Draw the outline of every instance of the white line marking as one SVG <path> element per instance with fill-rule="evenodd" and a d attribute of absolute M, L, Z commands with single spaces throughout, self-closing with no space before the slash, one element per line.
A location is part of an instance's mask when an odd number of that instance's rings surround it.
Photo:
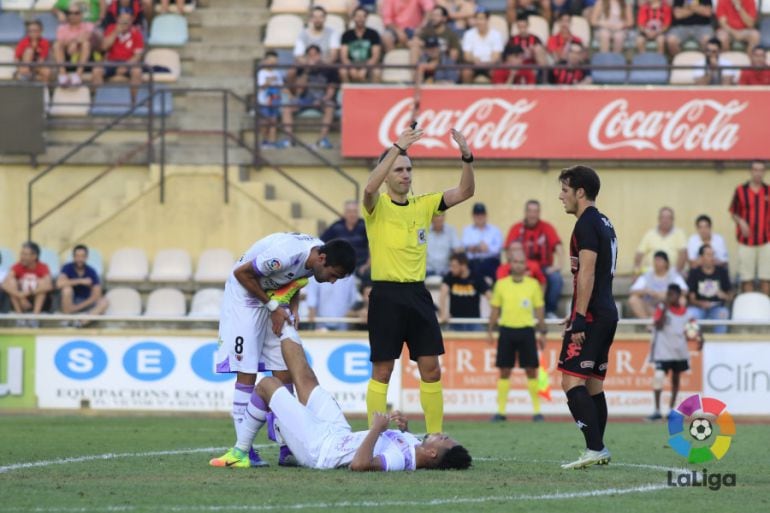
<path fill-rule="evenodd" d="M 659 465 L 618 462 L 613 461 L 609 464 L 612 468 L 617 466 L 624 467 L 669 471 L 680 473 L 685 473 L 689 474 L 693 471 L 684 467 L 668 467 Z M 474 457 L 472 461 L 485 461 L 489 462 L 500 461 L 506 461 L 526 463 L 537 463 L 560 464 L 565 463 L 565 461 L 555 460 L 526 460 L 515 458 L 483 457 Z"/>

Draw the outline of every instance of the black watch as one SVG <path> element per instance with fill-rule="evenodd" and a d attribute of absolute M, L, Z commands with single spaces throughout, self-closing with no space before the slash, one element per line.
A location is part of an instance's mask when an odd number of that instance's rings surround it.
<path fill-rule="evenodd" d="M 471 153 L 469 157 L 465 157 L 464 155 L 461 155 L 461 160 L 464 162 L 468 163 L 472 163 L 474 160 L 473 154 Z"/>

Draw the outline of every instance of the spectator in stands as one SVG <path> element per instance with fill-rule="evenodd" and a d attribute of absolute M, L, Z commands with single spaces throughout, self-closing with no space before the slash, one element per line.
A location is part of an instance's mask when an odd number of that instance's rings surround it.
<path fill-rule="evenodd" d="M 477 8 L 475 0 L 436 0 L 436 7 L 440 7 L 444 9 L 448 17 L 451 30 L 462 33 L 473 25 L 474 21 L 474 15 Z"/>
<path fill-rule="evenodd" d="M 558 28 L 556 33 L 550 36 L 547 43 L 547 50 L 555 62 L 564 61 L 567 59 L 571 42 L 584 43 L 581 39 L 573 34 L 571 30 L 572 15 L 568 12 L 564 12 L 559 15 L 557 23 Z"/>
<path fill-rule="evenodd" d="M 547 21 L 551 21 L 551 4 L 550 0 L 507 0 L 506 13 L 506 19 L 511 26 L 521 17 L 527 17 L 531 15 L 535 15 L 543 17 Z"/>
<path fill-rule="evenodd" d="M 767 68 L 766 53 L 766 49 L 761 46 L 755 46 L 751 52 L 750 56 L 751 60 L 751 66 L 754 68 L 765 68 L 763 69 L 741 69 L 738 85 L 770 85 L 770 69 Z"/>
<path fill-rule="evenodd" d="M 356 275 L 363 277 L 367 276 L 370 264 L 370 258 L 368 240 L 364 221 L 360 216 L 360 206 L 357 200 L 347 200 L 344 205 L 342 218 L 336 221 L 323 232 L 320 237 L 324 242 L 328 242 L 334 239 L 342 239 L 348 241 L 354 248 L 356 255 Z"/>
<path fill-rule="evenodd" d="M 370 294 L 372 289 L 372 282 L 370 281 L 362 280 L 360 288 L 360 300 L 355 304 L 351 310 L 351 317 L 356 317 L 360 322 L 350 328 L 360 330 L 366 330 L 368 323 L 368 314 Z"/>
<path fill-rule="evenodd" d="M 520 46 L 524 52 L 524 64 L 534 64 L 543 65 L 547 64 L 547 55 L 542 41 L 536 35 L 529 33 L 529 15 L 523 14 L 516 19 L 516 25 L 518 32 L 515 36 L 511 36 L 507 44 L 509 46 Z"/>
<path fill-rule="evenodd" d="M 646 52 L 648 44 L 655 44 L 655 51 L 662 54 L 665 53 L 665 34 L 671 25 L 673 16 L 671 6 L 664 0 L 649 0 L 639 6 L 637 22 L 638 33 L 636 40 L 636 46 L 637 52 L 642 53 Z"/>
<path fill-rule="evenodd" d="M 701 85 L 730 85 L 736 82 L 739 71 L 737 68 L 730 69 L 733 63 L 721 55 L 722 47 L 720 41 L 716 38 L 710 38 L 707 43 L 705 52 L 706 56 L 706 61 L 703 67 L 693 71 L 693 75 L 695 79 L 695 83 Z"/>
<path fill-rule="evenodd" d="M 491 83 L 496 84 L 505 84 L 528 85 L 535 84 L 537 80 L 534 69 L 520 68 L 525 62 L 525 53 L 523 48 L 518 45 L 507 45 L 503 54 L 503 63 L 508 67 L 504 68 L 497 68 L 492 71 Z"/>
<path fill-rule="evenodd" d="M 462 236 L 462 243 L 469 261 L 470 268 L 477 274 L 489 279 L 490 284 L 494 282 L 496 271 L 500 263 L 500 254 L 502 246 L 502 235 L 499 228 L 487 222 L 487 211 L 484 203 L 475 203 L 472 210 L 473 223 L 465 227 Z"/>
<path fill-rule="evenodd" d="M 590 5 L 585 10 L 583 7 L 584 2 L 581 0 L 551 0 L 550 6 L 551 8 L 551 20 L 559 20 L 563 14 L 573 14 L 586 16 L 590 14 Z M 595 2 L 595 0 L 589 0 L 591 7 Z"/>
<path fill-rule="evenodd" d="M 757 17 L 757 0 L 718 0 L 716 15 L 718 26 L 716 36 L 720 41 L 724 49 L 729 49 L 732 42 L 738 41 L 746 44 L 748 53 L 760 42 L 760 32 L 756 29 Z"/>
<path fill-rule="evenodd" d="M 64 23 L 68 21 L 68 12 L 71 7 L 79 7 L 83 13 L 83 20 L 96 24 L 100 24 L 105 15 L 106 9 L 106 4 L 105 0 L 58 0 L 54 3 L 53 10 L 54 14 L 57 16 L 59 23 Z"/>
<path fill-rule="evenodd" d="M 438 5 L 431 10 L 425 27 L 421 29 L 417 37 L 412 38 L 409 43 L 410 51 L 410 58 L 412 63 L 416 64 L 422 56 L 426 41 L 431 38 L 437 38 L 440 47 L 441 53 L 448 61 L 459 62 L 461 55 L 461 44 L 458 35 L 448 27 L 449 14 L 446 8 Z"/>
<path fill-rule="evenodd" d="M 659 209 L 657 226 L 645 233 L 638 246 L 634 259 L 634 276 L 649 270 L 653 255 L 660 250 L 667 254 L 668 262 L 674 262 L 674 269 L 681 274 L 687 261 L 686 247 L 687 243 L 686 236 L 682 230 L 674 226 L 674 212 L 672 208 L 665 206 Z"/>
<path fill-rule="evenodd" d="M 728 251 L 724 240 L 722 236 L 712 232 L 712 220 L 708 215 L 702 214 L 697 217 L 695 223 L 696 233 L 690 236 L 687 243 L 687 251 L 689 264 L 691 269 L 699 266 L 699 251 L 702 245 L 708 245 L 713 249 L 715 265 L 727 267 L 728 261 Z"/>
<path fill-rule="evenodd" d="M 336 69 L 323 64 L 321 47 L 313 44 L 307 47 L 303 64 L 294 71 L 295 78 L 289 88 L 290 100 L 287 105 L 282 108 L 282 122 L 285 130 L 290 136 L 293 132 L 293 117 L 297 112 L 307 109 L 322 110 L 322 123 L 316 146 L 322 149 L 329 149 L 333 148 L 328 136 L 336 108 L 336 96 L 339 85 L 339 75 Z M 290 137 L 278 143 L 278 148 L 287 148 L 293 145 Z"/>
<path fill-rule="evenodd" d="M 563 284 L 563 279 L 561 272 L 565 263 L 565 253 L 563 245 L 553 225 L 541 219 L 541 208 L 538 200 L 529 200 L 525 205 L 524 219 L 511 227 L 507 235 L 505 244 L 507 248 L 513 241 L 520 241 L 528 260 L 536 262 L 547 279 L 547 287 L 545 301 L 546 314 L 550 317 L 555 317 Z"/>
<path fill-rule="evenodd" d="M 294 46 L 293 53 L 295 60 L 298 64 L 303 64 L 306 62 L 309 48 L 314 45 L 320 49 L 321 61 L 328 63 L 336 63 L 339 55 L 340 41 L 340 34 L 336 32 L 333 28 L 326 26 L 326 11 L 323 7 L 316 5 L 312 9 L 307 27 L 302 30 Z"/>
<path fill-rule="evenodd" d="M 259 122 L 263 127 L 263 132 L 261 143 L 263 149 L 276 147 L 277 123 L 280 117 L 281 89 L 283 85 L 283 74 L 274 67 L 278 62 L 278 54 L 272 50 L 267 50 L 261 62 L 257 77 L 258 88 L 257 99 L 261 117 Z"/>
<path fill-rule="evenodd" d="M 689 303 L 688 314 L 695 319 L 725 320 L 729 318 L 729 311 L 726 305 L 732 298 L 732 288 L 726 267 L 717 266 L 713 249 L 708 244 L 699 247 L 699 266 L 690 270 L 687 281 L 689 292 Z M 714 333 L 727 333 L 727 325 L 719 325 L 714 327 Z"/>
<path fill-rule="evenodd" d="M 648 318 L 652 316 L 657 305 L 665 299 L 668 286 L 673 283 L 679 285 L 684 292 L 688 291 L 687 285 L 681 275 L 670 268 L 670 263 L 667 253 L 663 251 L 655 251 L 652 268 L 637 278 L 631 286 L 628 304 L 635 318 Z"/>
<path fill-rule="evenodd" d="M 507 244 L 505 252 L 506 258 L 506 263 L 500 265 L 497 270 L 496 275 L 496 281 L 511 275 L 511 263 L 516 253 L 520 252 L 524 253 L 524 246 L 520 240 L 515 240 Z M 538 262 L 532 260 L 526 259 L 527 275 L 535 279 L 539 282 L 544 294 L 547 284 L 547 280 Z"/>
<path fill-rule="evenodd" d="M 340 51 L 341 63 L 347 65 L 360 65 L 360 67 L 346 68 L 339 68 L 340 78 L 343 83 L 350 82 L 380 82 L 381 69 L 362 67 L 368 65 L 372 66 L 380 63 L 382 55 L 382 48 L 380 36 L 376 31 L 366 26 L 366 21 L 368 13 L 362 6 L 355 10 L 352 20 L 355 26 L 342 34 Z"/>
<path fill-rule="evenodd" d="M 40 249 L 36 243 L 30 241 L 23 244 L 20 254 L 19 262 L 13 265 L 10 271 L 3 281 L 3 289 L 8 294 L 13 311 L 18 314 L 30 312 L 34 314 L 40 314 L 43 310 L 48 295 L 53 289 L 50 270 L 47 265 L 39 261 Z M 40 324 L 35 320 L 26 322 L 18 322 L 20 326 L 27 325 L 35 328 Z"/>
<path fill-rule="evenodd" d="M 765 162 L 757 160 L 751 163 L 750 180 L 738 186 L 735 190 L 729 211 L 736 226 L 736 235 L 738 243 L 738 272 L 741 282 L 741 288 L 743 292 L 755 291 L 754 280 L 759 279 L 761 293 L 770 295 L 770 186 L 764 182 Z"/>
<path fill-rule="evenodd" d="M 465 63 L 474 65 L 474 68 L 463 69 L 461 74 L 463 83 L 471 83 L 478 77 L 489 80 L 491 72 L 491 65 L 500 62 L 504 44 L 503 35 L 489 26 L 489 12 L 480 8 L 474 17 L 475 26 L 464 33 L 462 41 L 463 54 Z"/>
<path fill-rule="evenodd" d="M 713 13 L 712 0 L 673 0 L 673 13 L 672 28 L 667 32 L 666 41 L 669 55 L 673 56 L 681 51 L 681 45 L 689 40 L 695 40 L 704 50 L 708 40 L 713 36 L 712 19 Z"/>
<path fill-rule="evenodd" d="M 428 13 L 434 8 L 434 0 L 381 0 L 380 5 L 380 10 L 386 30 L 382 37 L 383 45 L 386 52 L 391 50 L 398 46 L 406 46 L 419 28 L 423 26 Z"/>
<path fill-rule="evenodd" d="M 41 22 L 37 20 L 26 22 L 26 36 L 20 40 L 15 49 L 15 56 L 16 62 L 20 64 L 14 77 L 18 80 L 35 80 L 47 83 L 50 76 L 50 68 L 44 67 L 38 67 L 24 66 L 24 64 L 39 63 L 46 63 L 50 49 L 50 44 L 48 40 L 42 37 L 42 26 Z"/>
<path fill-rule="evenodd" d="M 142 57 L 144 49 L 144 39 L 140 29 L 132 24 L 132 18 L 130 14 L 124 13 L 119 15 L 117 23 L 109 26 L 105 32 L 102 49 L 105 53 L 105 60 L 108 65 L 104 67 L 95 67 L 92 73 L 94 86 L 100 86 L 106 78 L 116 81 L 129 81 L 132 88 L 132 98 L 135 98 L 137 89 L 142 81 Z"/>
<path fill-rule="evenodd" d="M 307 305 L 309 309 L 308 321 L 313 324 L 316 330 L 325 331 L 343 331 L 350 328 L 346 322 L 318 322 L 316 318 L 340 318 L 347 317 L 359 299 L 355 277 L 348 276 L 338 280 L 333 284 L 328 282 L 318 283 L 312 276 L 305 288 Z"/>
<path fill-rule="evenodd" d="M 463 247 L 454 227 L 446 224 L 444 214 L 433 216 L 427 239 L 427 253 L 426 276 L 443 276 L 449 271 L 449 260 L 451 255 L 462 251 Z"/>
<path fill-rule="evenodd" d="M 450 256 L 449 272 L 445 275 L 440 289 L 439 304 L 439 322 L 446 325 L 450 319 L 469 318 L 477 318 L 481 316 L 480 306 L 482 294 L 490 299 L 490 286 L 483 276 L 471 271 L 468 258 L 463 252 Z M 449 330 L 462 331 L 483 331 L 485 324 L 473 323 L 466 323 L 456 324 L 449 324 Z"/>
<path fill-rule="evenodd" d="M 569 52 L 566 60 L 557 62 L 558 67 L 551 69 L 549 76 L 549 82 L 556 85 L 591 84 L 592 80 L 590 69 L 585 67 L 585 50 L 582 44 L 573 40 L 569 45 Z"/>
<path fill-rule="evenodd" d="M 118 22 L 118 18 L 123 14 L 127 14 L 131 16 L 131 23 L 140 29 L 144 28 L 146 18 L 145 15 L 145 7 L 140 0 L 114 0 L 108 7 L 101 23 L 102 28 L 105 29 Z"/>
<path fill-rule="evenodd" d="M 438 38 L 431 36 L 421 45 L 422 49 L 422 53 L 417 62 L 415 80 L 421 83 L 455 83 L 459 80 L 460 70 L 446 67 L 457 63 L 451 58 L 448 52 L 443 52 Z"/>
<path fill-rule="evenodd" d="M 598 0 L 591 12 L 591 22 L 600 52 L 610 52 L 622 53 L 629 29 L 634 28 L 633 17 L 633 2 L 624 0 Z"/>
<path fill-rule="evenodd" d="M 171 0 L 160 0 L 160 13 L 166 13 L 170 12 L 170 4 L 169 6 Z M 174 0 L 177 12 L 180 14 L 184 14 L 185 0 Z"/>
<path fill-rule="evenodd" d="M 57 27 L 57 39 L 54 45 L 54 51 L 56 62 L 59 66 L 58 82 L 60 86 L 77 86 L 81 84 L 84 70 L 84 64 L 90 60 L 91 56 L 94 27 L 92 23 L 83 21 L 83 15 L 82 4 L 73 3 L 67 11 L 67 21 Z M 68 74 L 66 63 L 77 63 L 78 65 L 73 73 Z"/>
<path fill-rule="evenodd" d="M 56 288 L 61 291 L 61 309 L 64 314 L 86 313 L 90 315 L 102 315 L 108 307 L 108 301 L 102 294 L 102 288 L 99 276 L 95 270 L 86 263 L 88 256 L 88 248 L 84 245 L 77 245 L 73 250 L 73 261 L 62 266 L 61 271 L 56 282 Z M 75 326 L 81 326 L 86 323 L 76 322 Z"/>

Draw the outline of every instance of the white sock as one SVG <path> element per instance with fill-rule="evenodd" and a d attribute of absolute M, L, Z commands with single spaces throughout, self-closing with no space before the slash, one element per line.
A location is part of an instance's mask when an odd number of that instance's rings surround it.
<path fill-rule="evenodd" d="M 233 418 L 236 441 L 239 436 L 239 432 L 246 409 L 254 389 L 253 385 L 240 384 L 236 382 L 233 397 L 232 418 Z"/>
<path fill-rule="evenodd" d="M 266 413 L 267 407 L 261 397 L 254 391 L 251 396 L 241 423 L 238 429 L 238 438 L 235 447 L 247 453 L 252 446 L 256 434 L 266 422 Z"/>

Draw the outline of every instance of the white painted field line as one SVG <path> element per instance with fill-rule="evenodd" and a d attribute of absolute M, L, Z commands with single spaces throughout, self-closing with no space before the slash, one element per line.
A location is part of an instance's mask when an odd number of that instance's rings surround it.
<path fill-rule="evenodd" d="M 668 471 L 680 473 L 692 473 L 690 469 L 683 467 L 669 467 L 660 465 L 618 462 L 612 461 L 609 465 L 612 467 L 624 467 L 646 469 Z M 564 461 L 556 460 L 524 460 L 516 458 L 486 457 L 474 457 L 472 461 L 484 461 L 488 462 L 503 461 L 526 463 L 536 463 L 559 464 L 565 463 Z"/>

